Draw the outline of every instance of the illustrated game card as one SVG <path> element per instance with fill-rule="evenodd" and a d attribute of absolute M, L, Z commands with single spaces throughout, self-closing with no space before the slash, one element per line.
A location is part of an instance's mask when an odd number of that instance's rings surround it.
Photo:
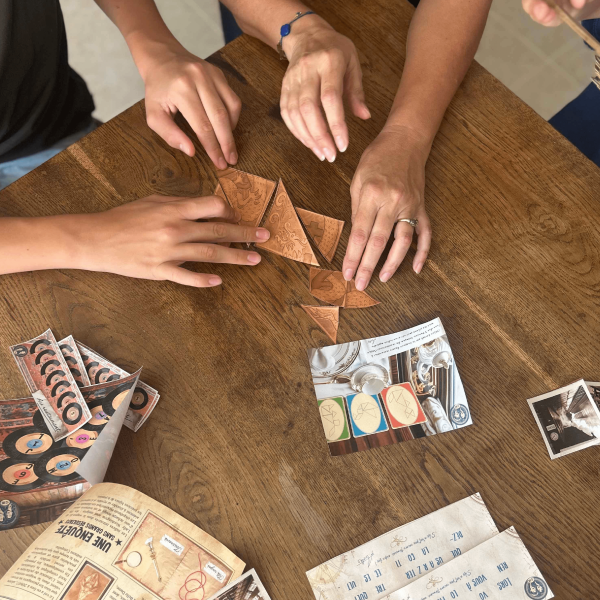
<path fill-rule="evenodd" d="M 345 409 L 343 396 L 324 399 L 318 401 L 318 405 L 326 437 L 328 441 L 339 441 L 346 440 L 350 438 L 349 428 Z"/>
<path fill-rule="evenodd" d="M 308 571 L 307 575 L 316 600 L 351 600 L 356 599 L 381 600 L 394 591 L 431 572 L 496 535 L 498 530 L 480 495 L 475 494 L 417 520 L 397 528 L 328 561 Z"/>
<path fill-rule="evenodd" d="M 73 377 L 80 388 L 91 385 L 89 378 L 82 359 L 74 339 L 72 335 L 71 335 L 58 342 L 59 347 Z"/>
<path fill-rule="evenodd" d="M 255 570 L 251 569 L 238 578 L 233 581 L 213 595 L 209 600 L 271 600 Z"/>
<path fill-rule="evenodd" d="M 50 329 L 33 339 L 10 347 L 12 354 L 47 424 L 54 439 L 60 440 L 78 429 L 91 419 L 91 415 L 64 357 L 52 332 Z"/>
<path fill-rule="evenodd" d="M 469 598 L 492 600 L 547 600 L 555 597 L 549 587 L 515 529 L 511 527 L 439 568 L 432 573 L 422 574 L 420 579 L 390 594 L 388 600 L 441 600 Z M 407 573 L 414 579 L 419 574 L 417 568 L 409 565 Z"/>
<path fill-rule="evenodd" d="M 86 345 L 76 341 L 76 345 L 81 355 L 87 373 L 92 385 L 117 380 L 129 376 L 128 372 L 122 369 Z M 155 407 L 160 397 L 158 391 L 143 382 L 139 381 L 135 389 L 124 423 L 127 427 L 135 432 L 139 430 Z"/>
<path fill-rule="evenodd" d="M 371 434 L 378 433 L 389 430 L 384 417 L 380 401 L 376 395 L 370 395 L 363 393 L 346 396 L 352 429 L 355 437 L 359 437 Z"/>
<path fill-rule="evenodd" d="M 392 428 L 397 429 L 423 423 L 428 421 L 410 383 L 402 383 L 384 389 L 381 393 Z"/>
<path fill-rule="evenodd" d="M 558 458 L 577 451 L 600 443 L 600 408 L 591 395 L 589 385 L 593 388 L 593 384 L 588 384 L 582 379 L 566 386 L 527 400 L 542 436 L 551 459 Z"/>

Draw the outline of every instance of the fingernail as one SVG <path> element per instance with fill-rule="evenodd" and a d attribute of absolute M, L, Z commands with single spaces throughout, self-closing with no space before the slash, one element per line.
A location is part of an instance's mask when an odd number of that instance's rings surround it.
<path fill-rule="evenodd" d="M 238 159 L 238 156 L 236 152 L 232 152 L 229 157 L 229 163 L 232 164 L 236 164 Z"/>
<path fill-rule="evenodd" d="M 179 147 L 179 149 L 183 152 L 187 154 L 187 151 L 186 153 L 185 148 L 183 144 L 180 144 Z"/>
<path fill-rule="evenodd" d="M 387 272 L 380 274 L 380 281 L 384 282 L 384 283 L 388 281 L 390 279 L 391 275 L 391 273 Z"/>
<path fill-rule="evenodd" d="M 270 232 L 266 229 L 262 228 L 258 228 L 260 229 L 257 229 L 256 234 L 257 239 L 263 240 L 267 240 L 270 236 Z"/>
<path fill-rule="evenodd" d="M 366 287 L 366 279 L 362 278 L 361 278 L 356 281 L 356 289 L 359 291 L 363 291 Z"/>
<path fill-rule="evenodd" d="M 220 285 L 222 282 L 221 278 L 216 276 L 211 276 L 208 281 L 209 285 L 213 286 Z"/>
<path fill-rule="evenodd" d="M 222 170 L 226 169 L 227 168 L 227 164 L 224 158 L 222 157 L 218 159 L 217 164 L 218 168 Z"/>
<path fill-rule="evenodd" d="M 352 279 L 352 269 L 346 269 L 343 275 L 345 280 L 348 281 Z"/>
<path fill-rule="evenodd" d="M 421 272 L 423 265 L 423 263 L 418 263 L 420 264 L 415 265 L 414 269 L 415 273 L 419 274 Z"/>
<path fill-rule="evenodd" d="M 335 153 L 330 150 L 329 148 L 323 148 L 323 152 L 330 163 L 333 163 L 336 157 Z"/>
<path fill-rule="evenodd" d="M 325 155 L 320 151 L 316 148 L 312 148 L 313 153 L 322 161 L 326 160 L 325 159 Z"/>
<path fill-rule="evenodd" d="M 252 263 L 253 264 L 257 264 L 260 262 L 261 258 L 259 254 L 257 253 L 249 253 L 247 257 L 248 262 Z"/>
<path fill-rule="evenodd" d="M 372 116 L 370 111 L 366 105 L 363 105 L 365 109 L 367 116 L 367 118 L 371 118 L 371 116 Z"/>
<path fill-rule="evenodd" d="M 340 152 L 345 152 L 347 148 L 348 144 L 340 135 L 335 138 L 336 144 Z"/>

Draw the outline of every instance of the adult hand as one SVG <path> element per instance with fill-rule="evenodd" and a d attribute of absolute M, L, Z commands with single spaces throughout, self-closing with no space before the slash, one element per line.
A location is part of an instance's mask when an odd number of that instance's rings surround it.
<path fill-rule="evenodd" d="M 541 24 L 547 26 L 556 26 L 561 24 L 561 20 L 554 9 L 553 9 L 543 0 L 522 0 L 522 5 L 524 10 L 532 19 Z M 589 10 L 585 10 L 586 5 L 595 0 L 558 0 L 563 8 L 570 14 L 579 20 L 600 16 L 598 9 L 593 7 Z"/>
<path fill-rule="evenodd" d="M 386 127 L 363 153 L 350 188 L 352 203 L 352 228 L 342 270 L 345 279 L 349 280 L 356 274 L 356 289 L 365 290 L 393 231 L 394 241 L 379 276 L 381 281 L 386 282 L 391 278 L 403 260 L 411 244 L 414 230 L 418 236 L 417 250 L 413 262 L 413 268 L 416 273 L 420 272 L 426 259 L 431 244 L 431 228 L 424 202 L 425 166 L 430 148 L 414 131 L 406 127 Z M 400 218 L 418 219 L 416 228 L 405 222 L 398 222 Z"/>
<path fill-rule="evenodd" d="M 214 275 L 193 272 L 181 267 L 184 262 L 225 263 L 249 266 L 257 265 L 262 258 L 255 252 L 224 247 L 217 244 L 225 242 L 251 242 L 264 241 L 270 237 L 267 229 L 237 225 L 240 215 L 223 200 L 216 196 L 193 198 L 166 197 L 154 195 L 115 208 L 102 213 L 76 216 L 81 220 L 77 228 L 80 233 L 81 253 L 79 267 L 88 270 L 110 272 L 131 277 L 155 280 L 167 280 L 194 287 L 209 287 L 221 284 L 221 278 Z M 200 219 L 220 219 L 220 221 L 196 222 Z"/>
<path fill-rule="evenodd" d="M 138 66 L 145 83 L 145 103 L 148 126 L 174 148 L 178 148 L 190 156 L 194 156 L 194 145 L 188 136 L 175 124 L 173 117 L 179 111 L 186 120 L 218 170 L 227 168 L 227 163 L 237 164 L 238 156 L 232 132 L 236 127 L 241 110 L 241 101 L 228 84 L 221 70 L 190 53 L 177 43 L 159 45 L 147 51 L 143 63 Z"/>
<path fill-rule="evenodd" d="M 336 149 L 342 152 L 346 150 L 349 140 L 344 111 L 344 97 L 354 115 L 362 119 L 370 119 L 370 113 L 365 103 L 362 81 L 362 73 L 356 49 L 350 40 L 337 32 L 317 15 L 309 15 L 294 23 L 291 34 L 283 39 L 283 48 L 289 60 L 289 65 L 283 80 L 280 105 L 282 117 L 293 135 L 316 154 L 322 160 L 335 161 Z"/>

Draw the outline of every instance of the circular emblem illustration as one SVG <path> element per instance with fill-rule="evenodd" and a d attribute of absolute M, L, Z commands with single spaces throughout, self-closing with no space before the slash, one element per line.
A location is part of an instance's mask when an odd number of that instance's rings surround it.
<path fill-rule="evenodd" d="M 13 351 L 14 355 L 18 357 L 22 357 L 26 355 L 28 351 L 26 347 L 24 346 L 16 346 Z"/>
<path fill-rule="evenodd" d="M 450 417 L 453 423 L 459 426 L 463 425 L 468 422 L 469 416 L 469 412 L 466 406 L 461 404 L 457 404 L 450 410 Z"/>
<path fill-rule="evenodd" d="M 528 598 L 535 600 L 542 600 L 546 598 L 548 591 L 548 587 L 545 581 L 539 577 L 534 576 L 527 579 L 524 586 L 524 590 Z"/>
<path fill-rule="evenodd" d="M 12 528 L 17 522 L 20 516 L 20 507 L 12 500 L 5 499 L 0 502 L 0 530 L 4 530 Z"/>

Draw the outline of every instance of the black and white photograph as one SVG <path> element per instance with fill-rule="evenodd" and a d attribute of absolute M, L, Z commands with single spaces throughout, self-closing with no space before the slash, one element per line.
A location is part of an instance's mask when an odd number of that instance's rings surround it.
<path fill-rule="evenodd" d="M 567 386 L 528 400 L 530 406 L 551 458 L 554 459 L 565 455 L 600 443 L 600 410 L 591 395 L 585 381 L 581 380 Z"/>

